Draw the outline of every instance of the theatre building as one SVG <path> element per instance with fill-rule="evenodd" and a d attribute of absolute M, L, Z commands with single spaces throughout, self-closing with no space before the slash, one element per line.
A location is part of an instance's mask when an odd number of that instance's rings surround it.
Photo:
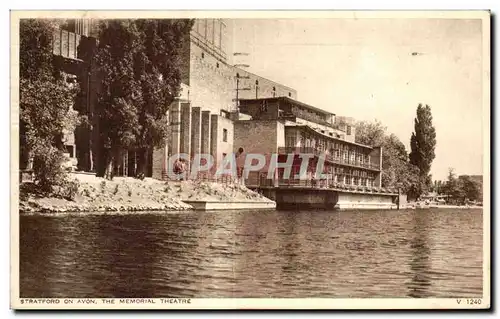
<path fill-rule="evenodd" d="M 196 19 L 191 31 L 185 34 L 186 40 L 181 52 L 181 93 L 171 105 L 166 115 L 170 124 L 170 131 L 162 147 L 148 150 L 146 176 L 162 179 L 166 178 L 166 161 L 170 156 L 181 153 L 188 154 L 191 160 L 198 153 L 211 154 L 218 163 L 224 156 L 233 152 L 234 119 L 238 116 L 238 102 L 239 98 L 288 96 L 296 98 L 297 94 L 295 90 L 249 72 L 233 63 L 232 40 L 232 25 L 230 19 Z M 104 160 L 104 150 L 99 138 L 100 124 L 94 115 L 101 81 L 93 58 L 98 42 L 97 19 L 61 19 L 53 37 L 53 54 L 63 67 L 66 76 L 79 84 L 80 91 L 74 102 L 73 108 L 90 120 L 78 126 L 74 132 L 67 132 L 64 140 L 68 156 L 74 160 L 76 170 L 82 172 L 95 173 L 99 162 Z M 137 153 L 132 149 L 124 151 L 114 164 L 114 176 L 135 176 L 137 167 Z M 28 160 L 21 162 L 21 169 L 27 168 Z"/>

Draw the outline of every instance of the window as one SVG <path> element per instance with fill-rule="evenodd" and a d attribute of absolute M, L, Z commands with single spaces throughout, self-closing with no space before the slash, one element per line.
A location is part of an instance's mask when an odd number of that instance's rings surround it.
<path fill-rule="evenodd" d="M 219 67 L 219 63 L 217 61 L 216 66 L 218 69 Z"/>
<path fill-rule="evenodd" d="M 292 96 L 291 92 L 289 92 L 288 95 L 290 98 Z"/>
<path fill-rule="evenodd" d="M 296 143 L 295 136 L 291 135 L 287 136 L 286 137 L 286 144 L 285 142 L 286 147 L 295 147 L 296 145 Z"/>
<path fill-rule="evenodd" d="M 201 54 L 202 59 L 203 58 L 205 58 L 205 56 L 203 52 Z"/>
<path fill-rule="evenodd" d="M 228 131 L 227 129 L 223 129 L 223 142 L 227 142 L 228 136 Z"/>
<path fill-rule="evenodd" d="M 230 113 L 228 111 L 224 110 L 221 109 L 220 112 L 220 116 L 226 118 L 230 118 Z"/>
<path fill-rule="evenodd" d="M 347 126 L 347 135 L 351 135 L 352 131 L 351 133 L 351 126 Z"/>

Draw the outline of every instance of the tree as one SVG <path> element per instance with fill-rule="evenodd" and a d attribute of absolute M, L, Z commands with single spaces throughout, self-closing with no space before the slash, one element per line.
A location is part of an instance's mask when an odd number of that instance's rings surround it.
<path fill-rule="evenodd" d="M 420 171 L 420 177 L 425 188 L 421 190 L 423 192 L 427 191 L 431 186 L 431 180 L 430 171 L 432 163 L 435 157 L 436 137 L 436 132 L 434 126 L 433 128 L 431 110 L 430 106 L 419 104 L 417 108 L 414 126 L 415 131 L 412 133 L 410 142 L 411 150 L 409 157 L 410 159 L 410 163 L 418 167 Z"/>
<path fill-rule="evenodd" d="M 73 131 L 78 119 L 77 113 L 71 107 L 75 98 L 77 87 L 61 70 L 52 53 L 52 36 L 56 25 L 51 20 L 35 19 L 21 19 L 20 24 L 20 110 L 20 166 L 25 167 L 29 159 L 33 159 L 33 168 L 36 182 L 42 191 L 50 192 L 54 186 L 63 182 L 66 176 L 62 167 L 64 146 L 63 139 L 65 133 Z"/>
<path fill-rule="evenodd" d="M 384 142 L 386 135 L 386 131 L 387 129 L 380 121 L 376 120 L 373 122 L 361 121 L 356 123 L 355 128 L 356 126 L 356 134 L 355 139 L 356 143 L 372 146 L 381 146 Z"/>
<path fill-rule="evenodd" d="M 96 57 L 96 61 L 103 80 L 103 89 L 98 97 L 98 116 L 101 129 L 101 136 L 105 158 L 100 174 L 110 178 L 113 164 L 124 150 L 133 149 L 139 153 L 137 175 L 144 175 L 148 155 L 154 148 L 162 145 L 167 137 L 168 122 L 166 117 L 169 106 L 179 94 L 181 81 L 181 49 L 189 39 L 189 32 L 193 24 L 193 20 L 140 19 L 136 20 L 113 20 L 105 21 L 100 24 L 99 41 Z"/>
<path fill-rule="evenodd" d="M 437 194 L 441 194 L 443 193 L 443 189 L 442 188 L 444 184 L 443 185 L 443 181 L 439 180 L 435 180 L 434 182 L 433 191 Z"/>
<path fill-rule="evenodd" d="M 363 121 L 356 124 L 356 142 L 374 147 L 377 146 L 382 146 L 382 187 L 400 187 L 404 193 L 412 192 L 412 194 L 416 192 L 422 188 L 418 179 L 419 173 L 419 169 L 409 163 L 408 154 L 404 145 L 395 134 L 387 134 L 386 129 L 379 120 L 372 123 Z"/>
<path fill-rule="evenodd" d="M 470 176 L 466 175 L 463 175 L 459 176 L 458 181 L 462 189 L 462 194 L 461 194 L 464 198 L 469 200 L 474 201 L 482 200 L 482 196 L 481 185 L 477 182 L 471 179 Z"/>
<path fill-rule="evenodd" d="M 465 199 L 464 190 L 463 185 L 459 179 L 457 179 L 455 172 L 453 168 L 449 168 L 448 171 L 448 175 L 447 180 L 443 188 L 443 190 L 444 194 L 448 195 L 450 200 L 456 203 L 459 202 L 463 202 Z"/>
<path fill-rule="evenodd" d="M 99 129 L 100 161 L 97 165 L 97 175 L 112 179 L 113 166 L 123 151 L 129 149 L 135 142 L 135 138 L 138 134 L 138 128 L 139 124 L 137 107 L 140 102 L 141 91 L 139 84 L 134 75 L 134 61 L 136 53 L 141 50 L 141 39 L 134 20 L 102 20 L 99 25 L 99 43 L 94 57 L 101 80 L 101 88 L 97 95 L 97 106 L 94 114 L 97 118 Z"/>
<path fill-rule="evenodd" d="M 147 19 L 136 21 L 141 40 L 141 50 L 137 52 L 134 58 L 134 77 L 140 88 L 140 94 L 137 100 L 138 120 L 139 125 L 135 139 L 135 146 L 139 153 L 138 174 L 144 174 L 148 155 L 155 147 L 161 147 L 165 142 L 168 127 L 167 112 L 170 105 L 179 94 L 181 81 L 181 50 L 189 40 L 189 33 L 195 20 L 171 19 Z"/>

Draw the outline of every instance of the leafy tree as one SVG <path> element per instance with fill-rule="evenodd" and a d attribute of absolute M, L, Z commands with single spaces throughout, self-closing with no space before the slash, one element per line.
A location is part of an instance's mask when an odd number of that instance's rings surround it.
<path fill-rule="evenodd" d="M 482 185 L 481 185 L 477 182 L 471 179 L 471 177 L 467 175 L 461 175 L 458 179 L 459 184 L 461 187 L 462 191 L 461 195 L 465 198 L 469 200 L 475 201 L 482 200 Z"/>
<path fill-rule="evenodd" d="M 137 107 L 139 103 L 141 93 L 139 84 L 134 75 L 134 57 L 141 49 L 141 39 L 134 20 L 102 20 L 99 24 L 99 43 L 94 57 L 101 80 L 101 88 L 97 95 L 97 106 L 94 114 L 97 118 L 99 129 L 100 161 L 97 165 L 97 175 L 112 179 L 113 165 L 119 158 L 122 152 L 134 145 L 139 123 Z"/>
<path fill-rule="evenodd" d="M 61 72 L 58 61 L 52 54 L 52 37 L 55 26 L 54 21 L 39 19 L 22 19 L 20 23 L 20 80 L 19 84 L 20 96 L 20 168 L 26 167 L 29 160 L 33 160 L 33 167 L 35 179 L 42 191 L 51 192 L 54 186 L 63 183 L 66 175 L 62 166 L 64 160 L 63 153 L 64 146 L 63 139 L 65 134 L 73 130 L 78 120 L 77 113 L 72 108 L 77 88 L 77 84 L 68 82 L 68 78 Z"/>
<path fill-rule="evenodd" d="M 433 191 L 438 194 L 443 194 L 443 190 L 442 188 L 444 184 L 443 185 L 443 181 L 439 180 L 435 180 L 434 182 Z"/>
<path fill-rule="evenodd" d="M 96 56 L 96 60 L 102 78 L 103 88 L 98 97 L 98 114 L 101 130 L 101 136 L 105 161 L 101 167 L 100 173 L 108 178 L 112 177 L 113 164 L 124 150 L 134 149 L 139 153 L 137 175 L 144 175 L 148 156 L 154 147 L 160 147 L 167 136 L 168 121 L 166 116 L 169 106 L 179 94 L 181 81 L 180 67 L 181 63 L 181 49 L 189 37 L 189 32 L 193 24 L 193 20 L 140 19 L 136 20 L 108 20 L 101 23 L 99 29 L 99 43 Z"/>
<path fill-rule="evenodd" d="M 463 201 L 464 199 L 464 194 L 462 185 L 457 177 L 453 168 L 449 168 L 448 171 L 448 175 L 447 180 L 443 188 L 443 192 L 450 197 L 450 200 L 457 203 Z"/>
<path fill-rule="evenodd" d="M 409 157 L 410 159 L 410 163 L 418 167 L 420 171 L 420 176 L 423 187 L 422 192 L 426 192 L 431 186 L 431 180 L 430 171 L 432 163 L 435 157 L 436 137 L 436 132 L 432 122 L 432 115 L 430 106 L 419 104 L 417 108 L 414 126 L 415 131 L 412 134 L 410 142 L 411 150 Z"/>
<path fill-rule="evenodd" d="M 356 134 L 355 139 L 356 143 L 372 146 L 381 146 L 384 142 L 386 135 L 386 131 L 387 129 L 380 121 L 376 120 L 373 122 L 363 121 L 357 122 L 355 126 L 356 128 Z"/>
<path fill-rule="evenodd" d="M 387 134 L 385 125 L 378 121 L 372 122 L 358 122 L 356 125 L 356 142 L 371 146 L 382 146 L 382 187 L 400 187 L 404 193 L 417 192 L 422 188 L 418 179 L 419 173 L 419 169 L 409 163 L 408 154 L 404 145 L 395 134 Z"/>
<path fill-rule="evenodd" d="M 134 77 L 140 88 L 140 93 L 137 100 L 138 120 L 138 129 L 135 141 L 135 146 L 139 153 L 138 174 L 144 174 L 148 155 L 155 147 L 161 147 L 167 137 L 168 121 L 166 116 L 169 106 L 179 94 L 181 82 L 181 49 L 189 39 L 189 33 L 195 20 L 169 19 L 146 19 L 135 21 L 141 38 L 141 50 L 137 52 L 134 58 Z"/>

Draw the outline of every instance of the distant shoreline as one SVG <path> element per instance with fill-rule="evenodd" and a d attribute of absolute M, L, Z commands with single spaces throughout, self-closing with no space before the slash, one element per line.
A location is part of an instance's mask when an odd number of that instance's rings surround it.
<path fill-rule="evenodd" d="M 450 205 L 407 205 L 401 208 L 402 209 L 436 209 L 434 208 L 443 209 L 483 209 L 483 206 L 472 205 L 468 206 Z"/>

